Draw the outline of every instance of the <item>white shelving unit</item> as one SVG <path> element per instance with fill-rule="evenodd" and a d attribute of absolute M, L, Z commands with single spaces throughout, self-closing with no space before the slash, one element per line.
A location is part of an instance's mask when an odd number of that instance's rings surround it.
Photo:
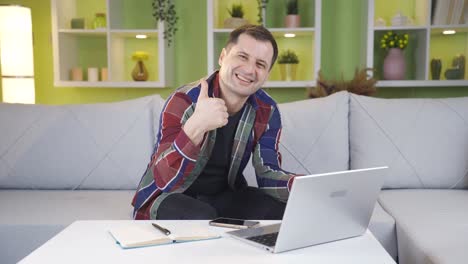
<path fill-rule="evenodd" d="M 438 87 L 461 86 L 468 86 L 468 76 L 465 69 L 464 79 L 448 80 L 445 78 L 444 73 L 447 69 L 452 67 L 451 61 L 456 55 L 461 54 L 468 58 L 468 21 L 462 24 L 433 24 L 434 17 L 437 7 L 432 8 L 434 0 L 408 0 L 402 1 L 368 0 L 367 39 L 367 46 L 366 67 L 373 68 L 382 73 L 383 60 L 385 52 L 379 47 L 380 37 L 388 31 L 395 31 L 399 33 L 408 33 L 410 36 L 409 45 L 405 51 L 408 72 L 405 80 L 383 80 L 383 75 L 375 74 L 379 80 L 376 86 L 383 87 Z M 432 80 L 430 65 L 433 58 L 437 58 L 442 60 L 442 68 L 440 76 L 440 80 Z M 410 22 L 403 26 L 392 26 L 391 21 L 392 17 L 389 14 L 397 15 L 398 12 L 410 19 Z M 437 0 L 438 5 L 454 3 L 460 0 Z M 385 19 L 386 26 L 375 26 L 377 19 Z M 455 35 L 443 35 L 442 32 L 449 29 L 457 31 Z"/>
<path fill-rule="evenodd" d="M 170 86 L 173 81 L 173 44 L 168 48 L 167 41 L 163 38 L 164 24 L 160 22 L 156 24 L 152 15 L 152 0 L 51 0 L 52 14 L 52 33 L 54 64 L 54 85 L 60 87 L 112 87 L 153 88 Z M 147 81 L 132 81 L 131 72 L 136 63 L 130 56 L 134 51 L 146 51 L 149 55 L 149 59 L 143 62 L 149 71 L 149 77 Z M 93 82 L 86 80 L 87 67 L 108 68 L 108 80 Z M 92 22 L 95 13 L 105 13 L 107 22 L 104 29 L 92 29 Z M 81 67 L 84 77 L 84 81 L 71 81 L 71 69 L 75 67 Z M 71 18 L 85 18 L 85 29 L 71 29 Z M 136 35 L 146 35 L 147 39 L 136 39 Z"/>
<path fill-rule="evenodd" d="M 262 9 L 263 19 L 262 24 L 271 31 L 278 43 L 279 49 L 279 53 L 286 49 L 291 49 L 297 52 L 300 61 L 296 80 L 290 81 L 281 80 L 279 72 L 279 67 L 277 61 L 273 68 L 269 79 L 263 87 L 271 88 L 282 87 L 311 87 L 316 85 L 316 79 L 320 68 L 321 32 L 321 0 L 305 0 L 299 1 L 299 15 L 301 15 L 301 27 L 293 28 L 284 28 L 283 23 L 286 12 L 285 1 L 279 0 L 269 0 L 266 8 Z M 218 58 L 221 51 L 225 44 L 232 29 L 224 28 L 220 21 L 227 16 L 227 11 L 225 7 L 234 4 L 242 4 L 246 15 L 243 17 L 253 24 L 258 24 L 257 19 L 258 10 L 257 1 L 247 0 L 207 0 L 207 34 L 208 74 L 217 69 L 218 65 Z M 297 36 L 294 38 L 285 38 L 284 33 L 293 33 Z M 301 7 L 302 3 L 306 8 Z"/>

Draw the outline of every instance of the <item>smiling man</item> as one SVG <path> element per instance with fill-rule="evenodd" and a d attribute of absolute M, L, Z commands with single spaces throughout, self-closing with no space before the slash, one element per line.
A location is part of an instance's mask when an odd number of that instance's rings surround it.
<path fill-rule="evenodd" d="M 281 219 L 294 175 L 280 168 L 281 158 L 278 148 L 281 126 L 280 113 L 274 100 L 260 88 L 267 80 L 278 53 L 277 43 L 271 33 L 262 26 L 246 25 L 233 30 L 225 47 L 219 57 L 219 70 L 206 79 L 180 87 L 168 98 L 161 114 L 159 130 L 154 151 L 146 171 L 141 180 L 133 200 L 134 219 L 212 219 L 218 217 L 229 217 L 245 219 Z M 251 156 L 259 188 L 249 187 L 243 175 L 243 171 Z"/>

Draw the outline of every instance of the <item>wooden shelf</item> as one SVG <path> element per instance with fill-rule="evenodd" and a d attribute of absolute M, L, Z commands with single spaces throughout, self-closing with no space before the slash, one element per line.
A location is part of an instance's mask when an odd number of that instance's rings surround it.
<path fill-rule="evenodd" d="M 164 26 L 162 22 L 155 24 L 151 9 L 152 0 L 97 0 L 92 2 L 77 0 L 51 0 L 52 14 L 52 31 L 54 62 L 54 85 L 60 87 L 127 87 L 131 88 L 148 87 L 167 87 L 173 84 L 173 67 L 172 63 L 173 45 L 169 48 L 163 36 Z M 136 51 L 144 51 L 148 53 L 150 58 L 145 63 L 149 73 L 149 79 L 145 82 L 135 82 L 131 80 L 131 72 L 135 64 L 130 55 Z M 71 81 L 71 69 L 76 67 L 82 68 L 85 81 L 87 68 L 107 68 L 108 74 L 108 81 L 101 82 Z M 90 29 L 95 13 L 106 13 L 106 27 L 102 29 Z M 71 18 L 83 18 L 86 22 L 85 29 L 70 29 Z M 135 39 L 138 34 L 145 34 L 147 39 Z"/>
<path fill-rule="evenodd" d="M 384 0 L 368 0 L 367 39 L 367 44 L 366 67 L 374 68 L 381 73 L 383 72 L 383 61 L 384 55 L 383 51 L 377 48 L 380 40 L 379 37 L 389 30 L 396 31 L 407 31 L 410 36 L 410 45 L 405 49 L 407 66 L 407 76 L 412 77 L 408 80 L 380 80 L 376 85 L 380 87 L 445 87 L 468 86 L 468 80 L 446 80 L 444 74 L 446 70 L 452 67 L 452 59 L 457 55 L 461 54 L 468 57 L 468 24 L 440 25 L 431 25 L 431 19 L 433 16 L 431 13 L 432 0 L 409 0 L 404 2 L 391 2 Z M 411 20 L 411 25 L 399 26 L 374 26 L 374 22 L 378 19 L 387 18 L 387 24 L 391 23 L 388 20 L 399 12 Z M 433 58 L 437 58 L 442 60 L 441 80 L 432 80 L 431 76 L 430 63 Z M 451 29 L 455 30 L 457 35 L 443 35 L 442 32 L 447 29 Z M 444 1 L 437 1 L 437 4 L 449 4 Z"/>
<path fill-rule="evenodd" d="M 315 86 L 317 75 L 320 68 L 321 50 L 321 6 L 322 0 L 304 0 L 300 4 L 304 6 L 300 9 L 301 19 L 305 24 L 300 25 L 304 27 L 290 28 L 281 27 L 278 23 L 271 23 L 271 19 L 269 15 L 276 18 L 275 12 L 279 12 L 276 8 L 283 8 L 281 14 L 285 13 L 285 5 L 284 1 L 276 0 L 270 0 L 266 8 L 262 10 L 263 18 L 263 25 L 269 29 L 275 37 L 280 48 L 280 54 L 283 49 L 294 49 L 298 54 L 300 62 L 297 75 L 299 80 L 293 81 L 281 81 L 277 63 L 273 68 L 270 74 L 270 80 L 265 83 L 263 87 L 267 88 L 290 87 L 308 87 Z M 217 61 L 221 50 L 227 40 L 229 34 L 233 29 L 222 28 L 222 22 L 225 15 L 225 8 L 226 2 L 223 0 L 207 0 L 207 15 L 208 13 L 207 25 L 208 61 L 207 74 L 213 72 L 217 66 Z M 256 20 L 258 11 L 256 1 L 244 0 L 239 0 L 245 9 L 251 11 L 245 15 L 249 21 Z M 285 38 L 284 33 L 294 33 L 296 37 L 290 38 Z M 284 19 L 279 16 L 278 19 Z"/>

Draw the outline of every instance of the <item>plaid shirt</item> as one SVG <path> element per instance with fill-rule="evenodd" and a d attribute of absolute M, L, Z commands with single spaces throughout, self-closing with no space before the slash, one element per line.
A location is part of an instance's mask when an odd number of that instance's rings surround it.
<path fill-rule="evenodd" d="M 195 181 L 202 171 L 212 153 L 216 137 L 216 129 L 208 132 L 200 145 L 194 145 L 182 129 L 183 125 L 193 113 L 195 109 L 200 90 L 200 83 L 192 83 L 179 88 L 167 99 L 161 115 L 157 140 L 149 165 L 140 182 L 132 202 L 135 219 L 156 219 L 157 209 L 161 202 L 171 193 L 183 193 Z M 260 88 L 256 93 L 250 96 L 241 111 L 243 112 L 235 133 L 228 176 L 228 184 L 232 189 L 239 171 L 243 171 L 251 155 L 259 188 L 268 194 L 282 201 L 287 200 L 294 175 L 280 168 L 281 156 L 278 150 L 278 145 L 281 132 L 281 123 L 279 111 L 273 99 Z M 208 78 L 210 97 L 219 97 L 219 79 L 217 71 Z"/>

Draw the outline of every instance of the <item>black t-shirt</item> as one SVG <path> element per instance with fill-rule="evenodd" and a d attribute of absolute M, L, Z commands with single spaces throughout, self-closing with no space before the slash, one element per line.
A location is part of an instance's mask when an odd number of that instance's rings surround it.
<path fill-rule="evenodd" d="M 231 162 L 232 147 L 236 130 L 243 111 L 242 110 L 228 118 L 228 124 L 222 127 L 217 129 L 215 144 L 211 156 L 202 172 L 195 181 L 184 193 L 193 196 L 200 195 L 213 195 L 225 191 L 228 187 L 228 174 Z"/>

